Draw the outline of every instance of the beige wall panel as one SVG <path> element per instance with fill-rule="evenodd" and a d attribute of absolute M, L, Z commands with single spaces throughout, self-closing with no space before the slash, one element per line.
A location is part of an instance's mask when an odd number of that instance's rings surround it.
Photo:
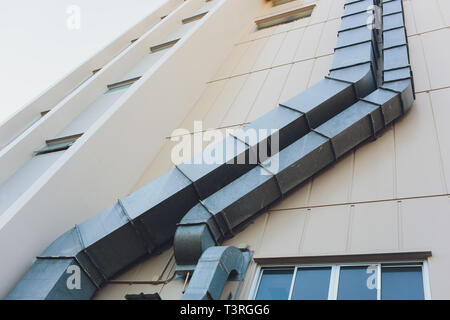
<path fill-rule="evenodd" d="M 228 56 L 224 62 L 220 67 L 214 76 L 213 80 L 226 78 L 230 76 L 235 68 L 251 45 L 251 41 L 246 43 L 240 44 L 234 46 Z"/>
<path fill-rule="evenodd" d="M 450 298 L 448 289 L 450 286 L 450 280 L 448 276 L 448 270 L 450 270 L 450 257 L 448 254 L 448 247 L 444 250 L 433 250 L 433 257 L 429 261 L 429 275 L 431 291 L 431 299 L 436 300 L 449 300 Z"/>
<path fill-rule="evenodd" d="M 440 9 L 440 11 L 444 18 L 445 26 L 450 26 L 450 1 L 446 0 L 438 0 L 438 4 Z"/>
<path fill-rule="evenodd" d="M 293 256 L 298 255 L 299 251 L 300 240 L 302 235 L 307 211 L 302 209 L 297 209 L 295 210 L 289 210 L 276 212 L 272 212 L 269 214 L 261 245 L 256 254 L 257 256 L 272 257 L 276 257 Z"/>
<path fill-rule="evenodd" d="M 289 31 L 293 31 L 300 28 L 304 28 L 308 25 L 310 21 L 310 17 L 305 17 L 307 18 L 303 18 L 291 22 L 282 24 L 276 27 L 276 33 L 286 32 Z"/>
<path fill-rule="evenodd" d="M 317 56 L 321 56 L 335 53 L 334 52 L 334 48 L 336 47 L 337 39 L 337 32 L 340 27 L 341 23 L 341 19 L 335 19 L 326 22 L 324 26 L 323 32 L 321 37 L 317 51 Z"/>
<path fill-rule="evenodd" d="M 147 184 L 156 179 L 170 170 L 174 168 L 174 165 L 180 164 L 180 161 L 173 163 L 172 158 L 172 151 L 174 146 L 182 141 L 181 139 L 178 141 L 172 141 L 169 137 L 165 139 L 165 142 L 162 148 L 154 159 L 150 163 L 146 169 L 136 185 L 132 188 L 131 192 L 132 192 Z M 191 144 L 191 154 L 188 156 L 194 156 L 194 142 L 193 135 L 190 135 L 192 143 Z M 203 141 L 201 149 L 202 151 L 210 142 L 208 141 Z M 219 130 L 224 138 L 226 135 L 226 129 L 221 129 L 223 130 Z M 174 136 L 171 138 L 181 137 L 182 136 Z M 239 129 L 239 126 L 235 127 Z"/>
<path fill-rule="evenodd" d="M 316 54 L 317 49 L 322 32 L 324 23 L 312 25 L 306 28 L 305 33 L 297 50 L 297 52 L 294 60 L 299 61 L 314 58 Z"/>
<path fill-rule="evenodd" d="M 301 186 L 296 188 L 292 191 L 284 198 L 274 204 L 270 208 L 270 210 L 274 210 L 291 209 L 305 207 L 308 205 L 309 198 L 311 187 L 311 179 Z"/>
<path fill-rule="evenodd" d="M 314 208 L 308 212 L 308 214 L 306 225 L 301 246 L 301 255 L 318 255 L 344 253 L 346 251 L 348 234 L 348 229 L 350 209 L 349 206 L 336 206 L 332 207 Z"/>
<path fill-rule="evenodd" d="M 350 252 L 384 252 L 399 249 L 399 236 L 398 232 L 399 228 L 397 203 L 394 201 L 386 202 L 362 204 L 354 206 L 351 219 L 350 242 Z"/>
<path fill-rule="evenodd" d="M 449 102 L 450 100 L 450 89 L 445 89 L 436 91 L 430 93 L 432 106 L 434 113 L 437 129 L 444 171 L 446 179 L 446 193 L 450 192 L 449 191 L 450 183 L 450 128 L 449 124 L 450 114 Z"/>
<path fill-rule="evenodd" d="M 414 12 L 413 10 L 411 1 L 403 1 L 404 11 L 405 23 L 407 34 L 408 36 L 417 34 L 417 30 L 414 16 Z"/>
<path fill-rule="evenodd" d="M 409 44 L 409 48 L 411 64 L 412 69 L 414 76 L 415 91 L 419 92 L 431 89 L 428 71 L 427 66 L 425 59 L 423 46 L 421 36 L 417 35 L 408 38 Z"/>
<path fill-rule="evenodd" d="M 331 166 L 326 170 L 318 175 L 313 179 L 309 205 L 313 206 L 338 203 L 345 203 L 349 201 L 353 171 L 353 153 L 350 153 Z"/>
<path fill-rule="evenodd" d="M 244 280 L 241 285 L 241 289 L 239 291 L 238 295 L 238 299 L 243 300 L 247 300 L 249 299 L 249 295 L 254 279 L 256 275 L 257 268 L 257 264 L 252 261 L 251 261 L 248 268 L 245 279 Z"/>
<path fill-rule="evenodd" d="M 218 128 L 223 119 L 242 88 L 245 82 L 249 75 L 244 75 L 231 78 L 227 81 L 223 90 L 215 102 L 206 115 L 203 119 L 203 129 Z"/>
<path fill-rule="evenodd" d="M 335 0 L 320 0 L 315 2 L 317 3 L 317 4 L 311 16 L 311 19 L 310 24 L 313 24 L 326 21 L 328 18 L 332 4 Z"/>
<path fill-rule="evenodd" d="M 250 71 L 255 63 L 258 56 L 268 40 L 268 38 L 263 38 L 251 42 L 248 49 L 242 57 L 232 73 L 232 75 L 239 75 L 244 74 L 250 72 Z"/>
<path fill-rule="evenodd" d="M 220 125 L 222 127 L 231 126 L 244 123 L 247 115 L 253 106 L 258 95 L 270 71 L 271 70 L 263 70 L 263 71 L 252 73 L 249 75 L 243 87 L 240 91 L 236 99 L 231 106 L 228 111 Z"/>
<path fill-rule="evenodd" d="M 282 92 L 280 98 L 280 102 L 282 103 L 304 91 L 308 86 L 314 64 L 314 60 L 309 60 L 298 62 L 293 65 L 290 71 Z"/>
<path fill-rule="evenodd" d="M 260 215 L 251 221 L 247 223 L 243 227 L 236 230 L 236 235 L 232 238 L 224 241 L 223 245 L 226 246 L 231 245 L 236 246 L 242 243 L 248 244 L 250 250 L 257 251 L 261 243 L 261 239 L 263 235 L 268 215 L 269 214 L 265 213 Z"/>
<path fill-rule="evenodd" d="M 242 38 L 240 42 L 247 42 L 268 37 L 269 37 L 277 32 L 275 31 L 277 31 L 275 27 L 269 28 L 265 28 L 261 30 L 256 30 L 256 25 L 253 21 L 251 28 L 250 28 L 248 33 Z"/>
<path fill-rule="evenodd" d="M 395 124 L 396 154 L 397 182 L 397 196 L 401 198 L 405 197 L 429 195 L 441 194 L 445 192 L 442 183 L 443 178 L 442 175 L 441 164 L 433 117 L 430 106 L 429 94 L 416 94 L 416 102 L 407 114 Z"/>
<path fill-rule="evenodd" d="M 171 156 L 172 149 L 177 142 L 174 142 L 167 138 L 164 145 L 155 158 L 153 159 L 131 191 L 132 192 L 146 185 L 152 181 L 156 179 L 170 170 L 174 167 L 174 164 L 172 163 Z"/>
<path fill-rule="evenodd" d="M 189 130 L 190 132 L 194 132 L 194 121 L 201 121 L 205 117 L 208 112 L 213 106 L 216 100 L 223 90 L 228 80 L 221 80 L 213 82 L 207 84 L 205 89 L 202 94 L 186 117 L 181 124 L 180 127 L 181 128 Z"/>
<path fill-rule="evenodd" d="M 163 300 L 179 300 L 181 299 L 183 294 L 182 292 L 184 284 L 184 280 L 172 280 L 172 281 L 164 285 L 159 294 Z"/>
<path fill-rule="evenodd" d="M 293 62 L 294 57 L 305 30 L 305 28 L 301 28 L 287 32 L 286 36 L 276 57 L 273 63 L 273 66 L 276 66 Z"/>
<path fill-rule="evenodd" d="M 448 244 L 450 240 L 450 233 L 447 231 L 450 230 L 450 206 L 448 197 L 445 196 L 441 197 L 435 197 L 431 198 L 403 200 L 400 205 L 401 218 L 402 224 L 402 244 L 405 249 L 417 249 L 427 250 L 437 248 L 448 248 Z"/>
<path fill-rule="evenodd" d="M 329 20 L 334 19 L 339 19 L 339 21 L 341 16 L 342 16 L 344 9 L 345 0 L 333 0 L 332 3 L 330 11 L 328 18 Z"/>
<path fill-rule="evenodd" d="M 254 71 L 265 69 L 271 67 L 278 53 L 283 42 L 286 37 L 287 33 L 281 33 L 272 36 L 268 39 L 264 47 L 258 57 L 252 69 Z"/>
<path fill-rule="evenodd" d="M 402 241 L 405 249 L 424 250 L 432 250 L 432 257 L 429 261 L 430 273 L 430 282 L 432 299 L 449 299 L 448 289 L 450 286 L 450 277 L 448 277 L 448 271 L 450 268 L 450 256 L 448 248 L 450 241 L 450 235 L 448 231 L 450 228 L 450 201 L 448 197 L 439 197 L 437 198 L 407 200 L 401 202 L 401 217 L 403 233 Z"/>
<path fill-rule="evenodd" d="M 377 140 L 368 143 L 362 146 L 355 151 L 355 159 L 352 190 L 352 201 L 363 201 L 389 199 L 393 199 L 395 196 L 395 157 L 394 152 L 395 148 L 394 141 L 394 133 L 391 125 Z"/>
<path fill-rule="evenodd" d="M 442 88 L 450 86 L 450 63 L 448 62 L 450 49 L 450 30 L 449 28 L 424 34 L 421 37 L 425 53 L 430 79 L 432 89 Z"/>
<path fill-rule="evenodd" d="M 262 88 L 252 109 L 247 117 L 246 121 L 250 122 L 258 118 L 277 106 L 280 97 L 281 91 L 283 87 L 290 69 L 292 65 L 283 66 L 271 69 L 269 74 Z"/>
<path fill-rule="evenodd" d="M 141 263 L 136 267 L 136 273 L 132 277 L 128 278 L 123 276 L 116 280 L 124 280 L 147 281 L 151 281 L 164 280 L 169 277 L 169 272 L 174 263 L 173 252 L 172 248 L 165 251 L 158 255 L 154 255 Z M 158 278 L 162 275 L 161 279 Z"/>
<path fill-rule="evenodd" d="M 323 78 L 329 74 L 329 71 L 332 65 L 333 59 L 333 55 L 327 55 L 329 56 L 325 56 L 315 59 L 314 61 L 314 65 L 310 80 L 308 86 L 309 87 L 310 87 L 320 81 L 324 79 Z"/>
<path fill-rule="evenodd" d="M 441 28 L 445 26 L 438 4 L 437 0 L 413 0 L 411 1 L 415 19 L 418 34 Z"/>

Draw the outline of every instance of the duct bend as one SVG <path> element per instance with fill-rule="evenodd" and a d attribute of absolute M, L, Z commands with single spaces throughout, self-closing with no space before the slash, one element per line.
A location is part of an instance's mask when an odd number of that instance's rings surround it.
<path fill-rule="evenodd" d="M 183 300 L 219 300 L 227 280 L 234 272 L 241 280 L 244 276 L 250 259 L 249 252 L 243 252 L 236 248 L 231 246 L 223 247 L 210 247 L 203 253 L 200 259 L 186 291 L 183 296 Z"/>
<path fill-rule="evenodd" d="M 103 211 L 66 232 L 53 242 L 34 262 L 29 270 L 8 295 L 6 299 L 72 299 L 90 299 L 98 289 L 119 272 L 134 262 L 155 252 L 163 245 L 171 241 L 178 221 L 195 203 L 197 199 L 191 183 L 178 170 L 172 170 L 164 175 Z"/>
<path fill-rule="evenodd" d="M 380 81 L 379 66 L 382 62 L 380 49 L 381 35 L 378 29 L 368 27 L 367 23 L 374 15 L 368 8 L 379 3 L 377 0 L 353 0 L 346 3 L 334 56 L 332 68 L 328 77 L 259 118 L 227 139 L 235 139 L 240 143 L 244 143 L 249 150 L 260 148 L 267 140 L 259 139 L 256 144 L 248 139 L 248 131 L 263 129 L 274 130 L 279 137 L 279 151 L 266 158 L 258 158 L 258 164 L 249 168 L 243 165 L 233 171 L 238 174 L 228 181 L 219 175 L 214 176 L 214 181 L 222 181 L 219 188 L 215 188 L 210 184 L 200 181 L 196 172 L 201 171 L 200 165 L 184 164 L 177 168 L 187 177 L 193 181 L 201 201 L 186 214 L 179 224 L 175 234 L 174 249 L 179 273 L 191 271 L 206 248 L 219 243 L 226 237 L 232 235 L 235 227 L 280 198 L 294 187 L 301 183 L 340 157 L 345 151 L 337 150 L 339 146 L 332 143 L 330 137 L 317 131 L 334 119 L 338 119 L 362 99 L 376 90 Z M 273 161 L 279 164 L 279 168 L 273 169 L 271 165 Z M 268 143 L 273 144 L 273 136 L 269 136 Z M 295 173 L 290 166 L 295 164 Z M 229 170 L 236 166 L 228 165 Z M 228 177 L 224 171 L 223 176 Z"/>

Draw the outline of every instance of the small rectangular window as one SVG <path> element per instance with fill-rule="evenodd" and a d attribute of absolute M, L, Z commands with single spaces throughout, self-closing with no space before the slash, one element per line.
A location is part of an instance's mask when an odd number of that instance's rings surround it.
<path fill-rule="evenodd" d="M 108 93 L 119 90 L 124 89 L 129 87 L 135 82 L 140 79 L 140 77 L 136 77 L 134 78 L 122 81 L 107 85 L 108 91 L 105 93 Z"/>
<path fill-rule="evenodd" d="M 150 51 L 153 52 L 155 52 L 167 49 L 172 47 L 181 39 L 177 39 L 162 43 L 161 44 L 150 47 Z"/>
<path fill-rule="evenodd" d="M 50 112 L 50 110 L 45 110 L 40 112 L 42 118 L 44 116 L 49 112 Z"/>
<path fill-rule="evenodd" d="M 203 13 L 196 14 L 187 18 L 184 18 L 182 21 L 183 24 L 186 24 L 195 21 L 199 20 L 205 16 L 208 12 L 207 11 L 205 12 L 201 12 Z"/>
<path fill-rule="evenodd" d="M 296 1 L 294 0 L 272 0 L 272 5 L 275 6 L 281 5 L 289 2 Z"/>
<path fill-rule="evenodd" d="M 295 21 L 304 18 L 311 16 L 315 6 L 315 4 L 311 5 L 275 14 L 271 16 L 259 19 L 255 21 L 257 26 L 257 30 L 259 30 L 271 27 L 278 25 Z"/>
<path fill-rule="evenodd" d="M 47 140 L 46 141 L 46 146 L 43 147 L 35 152 L 35 155 L 37 155 L 55 152 L 62 151 L 67 149 L 75 143 L 78 138 L 82 136 L 82 134 L 77 134 L 75 135 L 74 135 L 63 137 Z"/>

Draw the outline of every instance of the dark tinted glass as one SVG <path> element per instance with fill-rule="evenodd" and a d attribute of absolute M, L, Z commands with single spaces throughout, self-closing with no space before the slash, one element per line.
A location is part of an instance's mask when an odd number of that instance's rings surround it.
<path fill-rule="evenodd" d="M 419 267 L 382 267 L 382 277 L 381 279 L 382 283 L 381 298 L 384 300 L 424 300 L 424 291 L 422 273 L 422 268 L 418 266 Z"/>
<path fill-rule="evenodd" d="M 341 300 L 377 300 L 377 295 L 375 273 L 376 269 L 364 266 L 362 267 L 341 267 L 339 276 L 338 299 Z"/>
<path fill-rule="evenodd" d="M 264 270 L 261 278 L 258 290 L 256 297 L 256 300 L 288 300 L 294 269 L 275 269 L 273 270 Z"/>
<path fill-rule="evenodd" d="M 331 270 L 331 266 L 326 268 L 309 268 L 299 269 L 298 268 L 292 296 L 292 300 L 328 300 L 328 295 L 330 282 Z"/>

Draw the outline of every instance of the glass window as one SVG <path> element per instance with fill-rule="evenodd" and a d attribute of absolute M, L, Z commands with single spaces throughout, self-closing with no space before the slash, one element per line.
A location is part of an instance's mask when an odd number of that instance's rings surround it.
<path fill-rule="evenodd" d="M 289 297 L 289 295 L 294 269 L 267 269 L 269 270 L 264 270 L 261 276 L 260 282 L 258 290 L 256 297 L 256 300 L 287 300 Z"/>
<path fill-rule="evenodd" d="M 258 300 L 324 300 L 329 299 L 336 300 L 419 300 L 430 299 L 428 290 L 424 283 L 427 276 L 426 262 L 404 262 L 398 263 L 357 264 L 351 265 L 309 265 L 263 268 L 259 276 L 259 281 L 255 285 L 255 290 L 252 297 Z"/>
<path fill-rule="evenodd" d="M 376 267 L 368 266 L 358 266 L 356 267 L 341 267 L 339 275 L 338 300 L 377 300 L 376 272 Z"/>
<path fill-rule="evenodd" d="M 382 285 L 381 290 L 381 299 L 386 300 L 424 300 L 424 292 L 422 270 L 422 266 L 383 266 L 381 280 Z"/>
<path fill-rule="evenodd" d="M 292 300 L 327 300 L 328 298 L 330 282 L 331 272 L 331 267 L 324 267 L 322 268 L 300 268 L 297 270 L 295 282 L 292 295 Z"/>

